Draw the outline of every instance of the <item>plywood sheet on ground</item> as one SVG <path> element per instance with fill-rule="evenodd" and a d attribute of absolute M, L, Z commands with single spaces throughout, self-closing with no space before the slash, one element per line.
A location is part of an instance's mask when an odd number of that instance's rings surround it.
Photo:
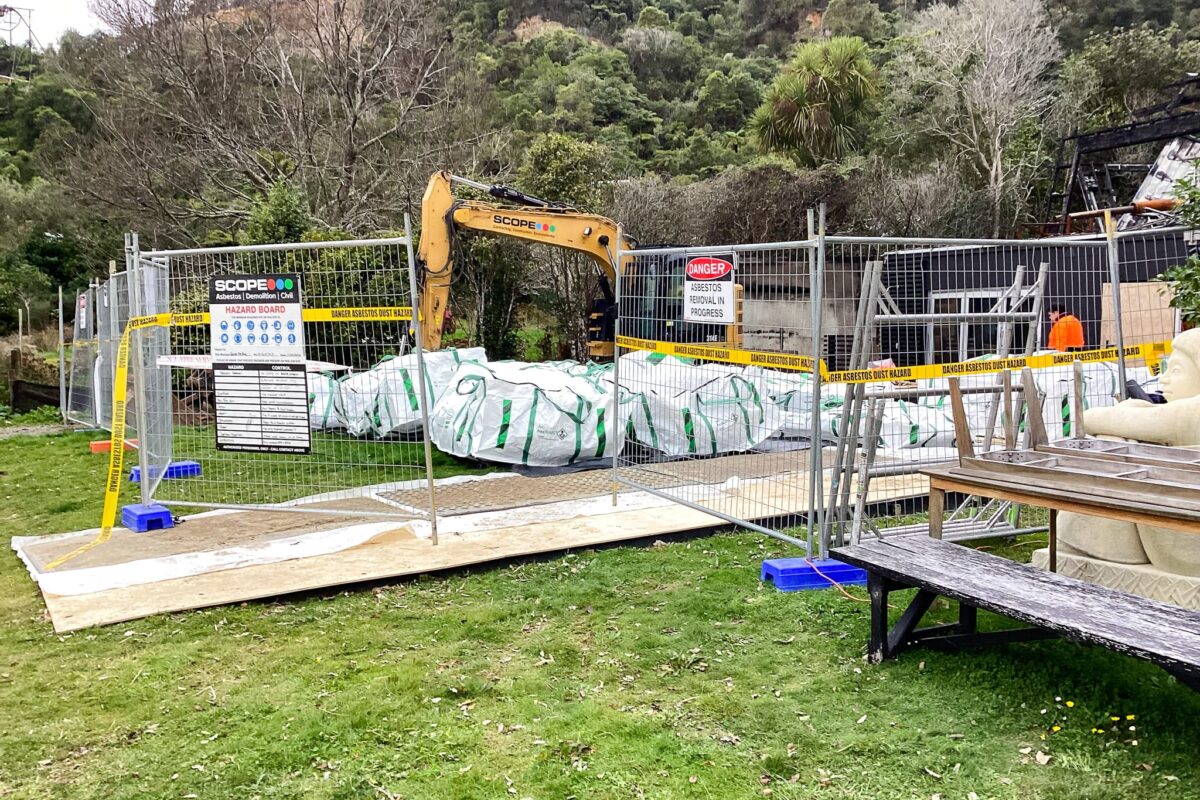
<path fill-rule="evenodd" d="M 114 529 L 111 540 L 72 559 L 69 563 L 71 569 L 106 566 L 144 559 L 251 545 L 297 535 L 337 529 L 364 519 L 347 514 L 335 515 L 271 511 L 221 513 L 198 515 L 175 527 L 150 534 L 138 534 L 123 528 Z M 23 547 L 24 555 L 39 569 L 76 548 L 90 537 L 54 537 Z M 303 507 L 336 506 L 339 511 L 354 509 L 377 512 L 395 511 L 389 506 L 366 497 L 332 504 L 314 503 Z"/>
<path fill-rule="evenodd" d="M 727 524 L 715 516 L 685 507 L 673 507 L 668 515 L 658 507 L 554 520 L 504 528 L 503 513 L 497 515 L 496 527 L 444 536 L 439 546 L 412 537 L 408 526 L 401 524 L 395 529 L 354 547 L 320 556 L 222 570 L 79 595 L 43 594 L 56 631 L 62 632 L 125 621 L 151 615 L 264 598 L 367 581 L 383 580 L 543 553 L 717 527 Z M 709 497 L 707 503 L 714 511 L 763 517 L 776 516 L 785 506 L 793 513 L 803 513 L 807 504 L 807 475 L 797 474 L 794 481 L 770 480 L 741 489 L 737 487 Z M 902 479 L 882 478 L 872 481 L 871 500 L 875 501 L 914 496 L 913 476 Z M 224 517 L 210 517 L 214 525 Z"/>

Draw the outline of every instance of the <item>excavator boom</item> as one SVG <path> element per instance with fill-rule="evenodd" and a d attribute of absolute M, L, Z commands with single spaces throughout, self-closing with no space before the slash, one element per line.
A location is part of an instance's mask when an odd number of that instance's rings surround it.
<path fill-rule="evenodd" d="M 614 302 L 613 293 L 618 271 L 617 250 L 631 250 L 631 243 L 624 239 L 617 223 L 602 216 L 585 213 L 501 186 L 490 186 L 455 176 L 447 172 L 438 172 L 431 177 L 422 200 L 421 233 L 418 254 L 424 277 L 419 305 L 422 323 L 422 346 L 430 351 L 440 348 L 454 268 L 459 256 L 456 232 L 465 230 L 504 236 L 573 250 L 591 257 L 598 267 L 604 299 L 609 306 Z M 456 183 L 488 193 L 504 203 L 456 199 L 452 193 Z M 612 341 L 589 341 L 589 355 L 594 358 L 612 357 Z"/>

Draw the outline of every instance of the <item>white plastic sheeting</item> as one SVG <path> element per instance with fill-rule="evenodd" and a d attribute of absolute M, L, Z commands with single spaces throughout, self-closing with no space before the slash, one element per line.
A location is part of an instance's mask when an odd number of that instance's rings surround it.
<path fill-rule="evenodd" d="M 510 464 L 558 466 L 609 456 L 631 436 L 641 445 L 671 457 L 716 455 L 754 450 L 772 438 L 810 438 L 812 419 L 812 382 L 809 374 L 696 362 L 638 350 L 620 358 L 621 394 L 613 420 L 613 366 L 564 361 L 540 363 L 488 362 L 482 348 L 433 352 L 424 356 L 430 376 L 432 442 L 452 455 Z M 382 436 L 419 430 L 422 421 L 417 400 L 416 356 L 386 359 L 371 369 L 339 380 L 327 374 L 310 374 L 310 422 L 313 429 L 344 430 L 355 436 Z M 910 400 L 886 400 L 879 446 L 891 450 L 953 447 L 954 433 L 948 398 L 943 395 Z M 1043 416 L 1052 439 L 1073 435 L 1073 366 L 1066 365 L 1033 372 L 1044 398 Z M 1085 408 L 1115 404 L 1118 391 L 1116 365 L 1106 363 L 1084 363 Z M 819 434 L 825 440 L 841 437 L 842 386 L 827 386 L 823 392 Z M 973 432 L 983 433 L 995 394 L 974 394 L 964 399 Z M 995 373 L 963 377 L 963 387 L 995 387 Z M 1148 369 L 1131 367 L 1128 374 L 1152 392 L 1157 386 Z M 947 388 L 945 379 L 918 382 L 920 388 Z M 869 384 L 868 389 L 892 390 L 892 383 Z"/>
<path fill-rule="evenodd" d="M 695 365 L 678 358 L 636 351 L 621 357 L 620 384 L 627 396 L 623 396 L 621 406 L 625 414 L 631 415 L 633 432 L 639 442 L 670 456 L 706 456 L 750 450 L 778 434 L 784 423 L 785 413 L 767 393 L 764 370 L 751 370 L 720 364 Z"/>
<path fill-rule="evenodd" d="M 611 380 L 604 380 L 612 367 L 588 367 L 571 362 L 539 364 L 506 361 L 462 364 L 437 402 L 430 422 L 432 442 L 440 449 L 455 456 L 476 458 L 495 462 L 536 466 L 562 466 L 594 458 L 611 457 L 622 445 L 623 425 L 613 425 Z"/>
<path fill-rule="evenodd" d="M 420 385 L 417 368 L 417 355 L 411 353 L 404 356 L 387 358 L 368 370 L 350 375 L 332 383 L 319 381 L 317 376 L 310 376 L 310 426 L 331 429 L 344 428 L 350 435 L 383 437 L 395 433 L 408 433 L 420 429 L 422 422 L 418 393 Z M 487 360 L 483 347 L 447 350 L 423 354 L 428 378 L 429 405 L 431 409 L 445 390 L 458 367 L 465 362 Z"/>

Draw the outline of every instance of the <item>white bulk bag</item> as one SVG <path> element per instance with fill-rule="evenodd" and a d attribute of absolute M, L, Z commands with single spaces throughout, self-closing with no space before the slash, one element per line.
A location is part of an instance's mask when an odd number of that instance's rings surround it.
<path fill-rule="evenodd" d="M 811 374 L 800 372 L 787 372 L 756 367 L 749 367 L 744 370 L 744 376 L 758 387 L 760 394 L 769 398 L 782 412 L 782 420 L 779 435 L 783 437 L 810 437 L 812 421 L 813 387 Z"/>
<path fill-rule="evenodd" d="M 419 386 L 416 354 L 409 354 L 403 357 L 390 360 L 379 365 L 381 372 L 373 431 L 377 436 L 382 437 L 392 433 L 405 433 L 421 429 L 422 421 L 417 391 Z M 483 348 L 468 348 L 463 350 L 451 349 L 424 354 L 429 408 L 432 409 L 461 364 L 467 361 L 485 362 L 486 358 Z"/>
<path fill-rule="evenodd" d="M 340 381 L 337 410 L 348 432 L 357 437 L 371 433 L 378 437 L 418 430 L 422 423 L 418 393 L 420 384 L 415 352 L 399 357 L 388 357 L 367 371 L 348 376 Z M 451 349 L 424 354 L 430 408 L 434 405 L 460 364 L 468 361 L 487 360 L 483 348 L 468 348 L 461 350 Z"/>
<path fill-rule="evenodd" d="M 740 368 L 716 364 L 695 365 L 677 358 L 639 352 L 622 357 L 620 367 L 621 388 L 635 397 L 622 399 L 622 409 L 631 409 L 634 432 L 639 442 L 668 455 L 715 455 L 752 449 L 778 433 L 783 423 L 783 413 Z"/>
<path fill-rule="evenodd" d="M 345 428 L 337 409 L 339 382 L 331 373 L 310 373 L 307 378 L 308 386 L 309 424 L 311 430 L 333 430 Z"/>
<path fill-rule="evenodd" d="M 622 444 L 622 426 L 611 421 L 612 392 L 601 382 L 570 374 L 556 366 L 505 361 L 485 364 L 465 363 L 456 372 L 435 407 L 431 421 L 431 439 L 438 448 L 453 455 L 503 463 L 537 466 L 562 466 L 595 458 L 610 457 Z"/>
<path fill-rule="evenodd" d="M 952 416 L 935 407 L 930 407 L 902 400 L 887 400 L 879 436 L 879 446 L 889 449 L 910 449 L 934 447 L 949 447 L 954 445 L 955 435 Z"/>

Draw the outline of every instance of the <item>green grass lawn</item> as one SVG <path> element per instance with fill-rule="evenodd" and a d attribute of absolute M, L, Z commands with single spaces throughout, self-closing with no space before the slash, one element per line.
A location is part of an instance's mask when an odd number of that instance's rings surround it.
<path fill-rule="evenodd" d="M 1200 798 L 1200 698 L 1151 666 L 1102 650 L 1051 642 L 951 655 L 914 651 L 882 667 L 864 663 L 868 607 L 831 591 L 784 594 L 758 584 L 760 562 L 784 549 L 757 535 L 727 533 L 683 542 L 582 552 L 540 561 L 167 616 L 62 636 L 52 634 L 39 596 L 14 554 L 0 556 L 0 798 L 764 798 L 1155 798 Z M 105 457 L 87 454 L 86 434 L 0 440 L 1 536 L 64 531 L 97 524 Z"/>

